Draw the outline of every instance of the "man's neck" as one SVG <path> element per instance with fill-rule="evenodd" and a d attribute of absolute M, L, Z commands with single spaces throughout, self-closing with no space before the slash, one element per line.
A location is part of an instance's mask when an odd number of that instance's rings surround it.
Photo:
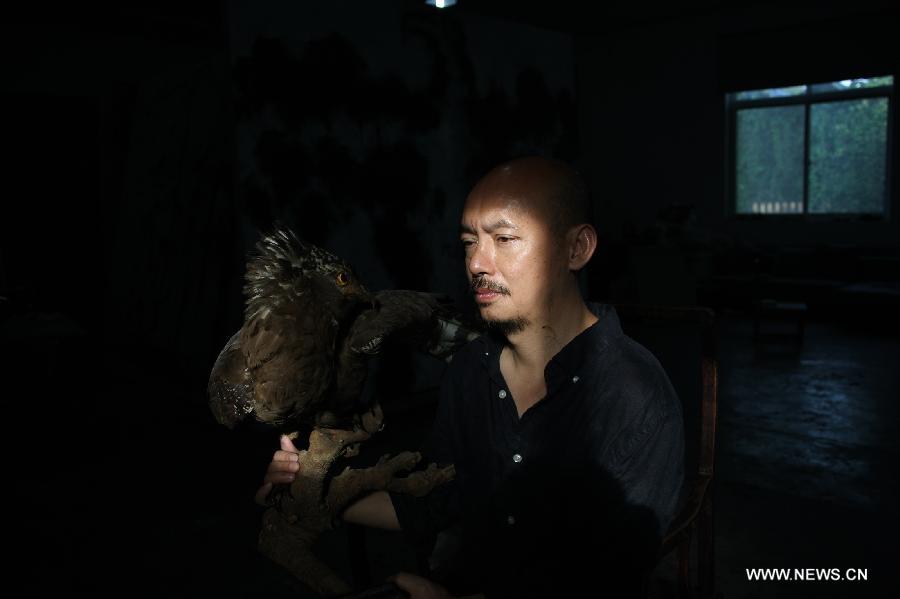
<path fill-rule="evenodd" d="M 507 347 L 509 363 L 518 371 L 530 372 L 543 375 L 543 371 L 550 359 L 579 334 L 596 322 L 597 318 L 588 308 L 579 293 L 565 301 L 561 301 L 547 308 L 544 312 L 543 318 L 533 319 L 528 328 L 507 337 Z"/>

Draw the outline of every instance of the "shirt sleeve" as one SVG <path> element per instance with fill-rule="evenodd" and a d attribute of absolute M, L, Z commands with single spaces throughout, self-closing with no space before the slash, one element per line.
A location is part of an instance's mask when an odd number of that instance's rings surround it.
<path fill-rule="evenodd" d="M 627 505 L 650 509 L 655 518 L 658 533 L 661 537 L 667 530 L 675 514 L 680 496 L 684 473 L 684 445 L 683 424 L 680 410 L 677 404 L 671 409 L 662 409 L 656 407 L 649 409 L 640 422 L 630 433 L 631 439 L 628 450 L 613 467 L 613 475 L 621 484 Z"/>
<path fill-rule="evenodd" d="M 618 381 L 602 399 L 603 410 L 597 412 L 592 428 L 590 458 L 593 482 L 587 487 L 590 500 L 581 512 L 586 514 L 584 529 L 592 538 L 603 539 L 596 553 L 609 572 L 620 571 L 635 576 L 654 563 L 661 540 L 673 518 L 680 499 L 684 468 L 684 437 L 680 401 L 664 371 L 658 366 L 642 360 L 615 364 Z"/>
<path fill-rule="evenodd" d="M 642 397 L 643 408 L 635 419 L 622 432 L 612 449 L 609 463 L 609 471 L 623 493 L 622 522 L 631 527 L 630 535 L 645 541 L 634 549 L 646 554 L 648 558 L 655 553 L 659 542 L 671 523 L 679 503 L 684 474 L 684 433 L 680 402 L 665 373 L 659 373 L 659 377 L 647 377 L 655 383 L 637 385 Z"/>

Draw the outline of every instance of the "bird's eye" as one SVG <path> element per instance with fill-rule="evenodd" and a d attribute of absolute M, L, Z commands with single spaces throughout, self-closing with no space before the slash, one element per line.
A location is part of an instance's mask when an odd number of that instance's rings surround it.
<path fill-rule="evenodd" d="M 336 281 L 339 286 L 346 286 L 350 281 L 350 275 L 344 271 L 340 271 L 336 276 Z"/>

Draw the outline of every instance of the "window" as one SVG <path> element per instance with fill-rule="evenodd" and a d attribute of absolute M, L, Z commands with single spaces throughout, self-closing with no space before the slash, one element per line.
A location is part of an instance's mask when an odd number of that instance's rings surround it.
<path fill-rule="evenodd" d="M 730 123 L 731 158 L 730 179 L 735 213 L 739 215 L 787 215 L 820 214 L 869 216 L 885 216 L 889 185 L 888 161 L 890 146 L 889 117 L 893 92 L 893 75 L 731 93 L 725 97 Z"/>

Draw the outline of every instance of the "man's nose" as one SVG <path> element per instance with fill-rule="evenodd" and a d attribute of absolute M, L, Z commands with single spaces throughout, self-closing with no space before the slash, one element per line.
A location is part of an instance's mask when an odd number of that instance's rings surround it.
<path fill-rule="evenodd" d="M 493 258 L 490 251 L 483 243 L 477 243 L 469 256 L 468 267 L 469 271 L 473 276 L 481 274 L 492 274 L 494 269 Z"/>

